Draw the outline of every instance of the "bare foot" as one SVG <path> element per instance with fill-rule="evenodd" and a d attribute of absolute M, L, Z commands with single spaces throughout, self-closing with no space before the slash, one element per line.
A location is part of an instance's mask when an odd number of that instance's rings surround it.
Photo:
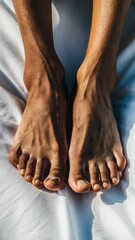
<path fill-rule="evenodd" d="M 116 185 L 118 184 L 123 171 L 126 165 L 126 160 L 124 156 L 120 139 L 115 118 L 113 112 L 111 102 L 111 92 L 114 87 L 116 80 L 115 75 L 116 77 L 115 71 L 106 68 L 104 72 L 102 67 L 97 67 L 92 70 L 87 64 L 88 63 L 83 63 L 78 72 L 77 76 L 77 80 L 78 88 L 73 107 L 73 128 L 72 135 L 69 152 L 70 163 L 69 184 L 74 191 L 82 193 L 87 192 L 92 188 L 93 191 L 99 191 L 102 189 L 109 189 L 112 185 Z M 88 169 L 90 178 L 90 182 L 86 181 L 85 170 Z"/>
<path fill-rule="evenodd" d="M 64 80 L 63 82 L 64 74 L 63 69 L 59 69 L 59 72 L 55 65 L 55 69 L 53 71 L 47 68 L 46 72 L 44 68 L 36 73 L 36 66 L 33 71 L 34 73 L 30 78 L 30 71 L 28 67 L 28 74 L 25 73 L 29 79 L 25 79 L 29 92 L 26 106 L 19 126 L 14 139 L 13 148 L 10 154 L 9 158 L 12 163 L 19 169 L 21 175 L 25 177 L 26 181 L 32 182 L 34 186 L 39 187 L 46 186 L 44 187 L 50 190 L 57 190 L 62 189 L 65 185 L 67 180 L 66 165 L 67 152 L 66 131 L 66 112 L 67 106 L 66 99 L 64 91 Z M 49 175 L 45 177 L 48 167 L 49 169 Z M 33 78 L 33 84 L 31 84 L 31 77 Z"/>

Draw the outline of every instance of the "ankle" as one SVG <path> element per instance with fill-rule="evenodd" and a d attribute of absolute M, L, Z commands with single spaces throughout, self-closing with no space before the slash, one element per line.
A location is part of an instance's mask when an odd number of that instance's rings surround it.
<path fill-rule="evenodd" d="M 105 91 L 111 94 L 115 86 L 117 78 L 116 75 L 116 65 L 113 64 L 106 59 L 106 62 L 102 60 L 105 60 L 103 59 L 99 60 L 91 61 L 87 58 L 85 58 L 83 62 L 79 68 L 77 72 L 77 74 L 76 79 L 77 77 L 77 83 L 78 87 L 82 86 L 82 84 L 85 85 L 95 86 L 99 86 L 99 87 L 101 91 Z"/>
<path fill-rule="evenodd" d="M 25 85 L 28 90 L 28 91 L 34 86 L 42 88 L 43 87 L 46 85 L 47 81 L 55 85 L 60 84 L 64 81 L 64 77 L 65 73 L 64 68 L 62 64 L 56 54 L 52 53 L 45 57 L 41 56 L 37 55 L 39 56 L 26 57 L 24 69 L 24 81 Z"/>

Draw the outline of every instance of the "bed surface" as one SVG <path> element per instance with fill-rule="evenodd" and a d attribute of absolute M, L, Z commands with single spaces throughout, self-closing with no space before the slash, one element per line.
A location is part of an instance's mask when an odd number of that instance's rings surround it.
<path fill-rule="evenodd" d="M 27 96 L 27 92 L 23 82 L 23 73 L 24 55 L 21 37 L 15 15 L 11 0 L 0 0 L 0 240 L 103 240 L 135 240 L 135 7 L 134 0 L 130 10 L 126 22 L 117 63 L 118 83 L 113 98 L 113 106 L 128 162 L 127 167 L 120 184 L 112 188 L 108 191 L 101 192 L 97 194 L 91 192 L 83 195 L 75 194 L 67 185 L 65 189 L 54 193 L 44 190 L 38 190 L 24 180 L 8 160 L 8 153 L 11 149 L 14 135 L 20 121 L 22 113 L 24 109 Z M 91 5 L 87 0 L 85 7 L 83 1 L 69 0 L 62 0 L 61 4 L 59 0 L 53 1 L 53 24 L 55 44 L 56 50 L 66 69 L 66 81 L 70 91 L 74 81 L 76 71 L 83 58 L 87 45 L 91 12 Z"/>

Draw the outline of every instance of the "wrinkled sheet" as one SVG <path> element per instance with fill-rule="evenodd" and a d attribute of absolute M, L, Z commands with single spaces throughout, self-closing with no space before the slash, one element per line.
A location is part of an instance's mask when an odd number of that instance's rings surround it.
<path fill-rule="evenodd" d="M 15 14 L 11 0 L 0 0 L 0 240 L 103 240 L 135 240 L 135 36 L 135 5 L 133 0 L 126 22 L 117 63 L 118 79 L 118 83 L 113 96 L 113 106 L 124 147 L 124 150 L 128 160 L 128 165 L 122 179 L 120 184 L 112 188 L 108 191 L 101 192 L 97 194 L 91 192 L 87 194 L 81 195 L 74 193 L 67 185 L 65 189 L 54 193 L 44 190 L 44 191 L 36 189 L 29 183 L 25 182 L 16 169 L 12 166 L 8 160 L 8 153 L 12 147 L 13 138 L 25 106 L 25 101 L 27 97 L 27 92 L 23 82 L 23 74 L 24 54 L 22 42 Z M 55 0 L 53 3 L 53 23 L 55 46 L 58 54 L 66 69 L 66 81 L 70 91 L 74 81 L 76 71 L 84 56 L 87 45 L 91 15 L 91 5 L 89 0 L 84 1 L 68 0 Z"/>

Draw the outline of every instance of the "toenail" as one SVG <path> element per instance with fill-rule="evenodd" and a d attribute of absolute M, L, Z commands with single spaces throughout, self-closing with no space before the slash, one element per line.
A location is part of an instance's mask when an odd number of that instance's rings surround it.
<path fill-rule="evenodd" d="M 112 177 L 112 182 L 115 184 L 119 183 L 118 182 L 118 180 L 115 176 L 113 179 Z"/>
<path fill-rule="evenodd" d="M 26 176 L 26 180 L 31 181 L 32 180 L 32 176 L 28 175 Z"/>
<path fill-rule="evenodd" d="M 77 186 L 80 187 L 81 187 L 87 184 L 84 180 L 78 180 L 77 182 Z"/>
<path fill-rule="evenodd" d="M 39 180 L 37 179 L 34 181 L 36 185 L 41 185 L 43 183 Z"/>
<path fill-rule="evenodd" d="M 122 176 L 122 172 L 120 170 L 119 175 L 121 179 Z"/>
<path fill-rule="evenodd" d="M 109 184 L 105 182 L 103 184 L 103 188 L 108 188 Z"/>
<path fill-rule="evenodd" d="M 95 191 L 97 191 L 101 189 L 101 186 L 99 184 L 95 184 L 93 188 L 94 188 Z"/>
<path fill-rule="evenodd" d="M 21 175 L 24 175 L 25 173 L 25 169 L 21 169 L 20 172 Z"/>
<path fill-rule="evenodd" d="M 60 178 L 55 177 L 51 177 L 50 180 L 56 185 L 60 183 Z M 48 178 L 48 180 L 49 180 L 49 179 Z"/>

